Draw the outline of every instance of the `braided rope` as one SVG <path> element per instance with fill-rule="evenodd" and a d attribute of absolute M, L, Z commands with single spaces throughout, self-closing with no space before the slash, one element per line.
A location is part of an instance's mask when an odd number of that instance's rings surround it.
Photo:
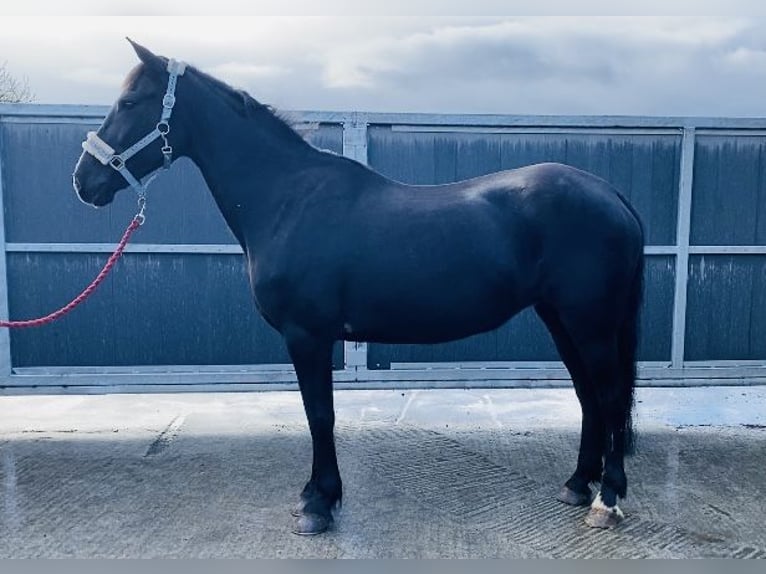
<path fill-rule="evenodd" d="M 140 227 L 143 221 L 143 216 L 141 213 L 141 217 L 137 216 L 130 223 L 117 246 L 96 278 L 74 299 L 63 307 L 43 317 L 34 319 L 14 321 L 4 321 L 0 320 L 0 327 L 13 328 L 21 328 L 42 326 L 53 322 L 68 313 L 88 298 L 104 280 L 120 258 L 133 233 Z"/>

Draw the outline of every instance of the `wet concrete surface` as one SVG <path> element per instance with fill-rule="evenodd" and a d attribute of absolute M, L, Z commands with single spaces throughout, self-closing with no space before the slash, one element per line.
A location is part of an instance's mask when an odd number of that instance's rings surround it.
<path fill-rule="evenodd" d="M 766 531 L 763 527 L 766 485 L 766 387 L 714 387 L 687 389 L 640 389 L 637 398 L 638 453 L 627 462 L 630 493 L 622 505 L 627 520 L 611 532 L 587 529 L 583 521 L 587 510 L 559 504 L 553 497 L 574 468 L 579 437 L 579 409 L 573 390 L 561 389 L 392 391 L 336 391 L 338 454 L 344 481 L 344 507 L 332 532 L 310 539 L 289 534 L 294 521 L 289 512 L 310 471 L 311 445 L 298 393 L 208 394 L 0 397 L 0 557 L 766 557 Z"/>

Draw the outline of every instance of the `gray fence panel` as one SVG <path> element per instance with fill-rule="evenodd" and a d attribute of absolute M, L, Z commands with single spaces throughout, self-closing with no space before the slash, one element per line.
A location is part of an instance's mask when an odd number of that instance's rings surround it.
<path fill-rule="evenodd" d="M 75 200 L 71 182 L 71 173 L 81 151 L 79 144 L 88 128 L 82 125 L 9 123 L 2 126 L 4 144 L 3 169 L 3 187 L 5 210 L 6 242 L 44 242 L 115 241 L 114 235 L 111 231 L 109 215 L 96 217 L 93 209 Z M 78 222 L 71 225 L 62 225 L 63 222 Z"/>
<path fill-rule="evenodd" d="M 14 366 L 71 365 L 154 365 L 284 363 L 289 361 L 280 338 L 257 314 L 249 292 L 242 255 L 126 254 L 112 275 L 87 303 L 57 323 L 46 328 L 14 332 L 12 336 L 12 358 Z M 38 316 L 70 299 L 97 274 L 105 259 L 105 254 L 56 254 L 14 253 L 8 256 L 10 310 L 17 317 Z M 51 277 L 66 279 L 51 281 Z"/>
<path fill-rule="evenodd" d="M 686 359 L 691 361 L 704 360 L 766 360 L 766 256 L 752 255 L 727 256 L 722 255 L 690 256 L 689 290 L 687 318 Z"/>
<path fill-rule="evenodd" d="M 319 124 L 316 128 L 305 134 L 305 138 L 313 145 L 319 149 L 328 150 L 338 154 L 343 154 L 343 126 L 334 124 Z"/>
<path fill-rule="evenodd" d="M 695 153 L 693 202 L 692 211 L 691 244 L 696 245 L 766 245 L 766 137 L 741 135 L 698 135 Z"/>
<path fill-rule="evenodd" d="M 671 353 L 673 305 L 673 298 L 675 283 L 675 262 L 673 257 L 667 256 L 647 256 L 645 274 L 645 290 L 641 318 L 638 357 L 639 361 L 666 361 L 670 359 Z"/>

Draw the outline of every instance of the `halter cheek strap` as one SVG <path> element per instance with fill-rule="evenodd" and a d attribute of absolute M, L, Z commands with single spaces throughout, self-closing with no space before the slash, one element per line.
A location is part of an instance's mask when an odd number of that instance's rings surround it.
<path fill-rule="evenodd" d="M 160 119 L 153 130 L 120 154 L 115 154 L 115 150 L 100 138 L 96 132 L 88 132 L 87 139 L 81 144 L 84 151 L 92 155 L 103 165 L 108 165 L 120 173 L 132 188 L 137 192 L 140 201 L 145 201 L 147 187 L 157 174 L 157 170 L 146 175 L 141 182 L 125 167 L 128 160 L 157 139 L 162 138 L 163 169 L 168 169 L 172 161 L 173 148 L 169 145 L 167 137 L 170 131 L 169 121 L 176 101 L 175 91 L 178 78 L 184 74 L 186 67 L 185 63 L 170 59 L 167 66 L 167 70 L 169 74 L 167 89 L 162 101 L 162 110 Z"/>

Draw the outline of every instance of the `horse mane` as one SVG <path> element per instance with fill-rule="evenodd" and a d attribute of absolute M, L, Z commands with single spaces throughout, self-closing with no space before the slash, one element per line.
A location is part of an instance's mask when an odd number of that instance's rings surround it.
<path fill-rule="evenodd" d="M 311 126 L 307 129 L 296 113 L 280 110 L 270 105 L 260 103 L 243 89 L 235 88 L 227 83 L 196 68 L 189 66 L 192 70 L 235 111 L 242 117 L 250 119 L 261 119 L 264 113 L 278 121 L 277 123 L 302 139 L 306 140 L 312 131 Z"/>

